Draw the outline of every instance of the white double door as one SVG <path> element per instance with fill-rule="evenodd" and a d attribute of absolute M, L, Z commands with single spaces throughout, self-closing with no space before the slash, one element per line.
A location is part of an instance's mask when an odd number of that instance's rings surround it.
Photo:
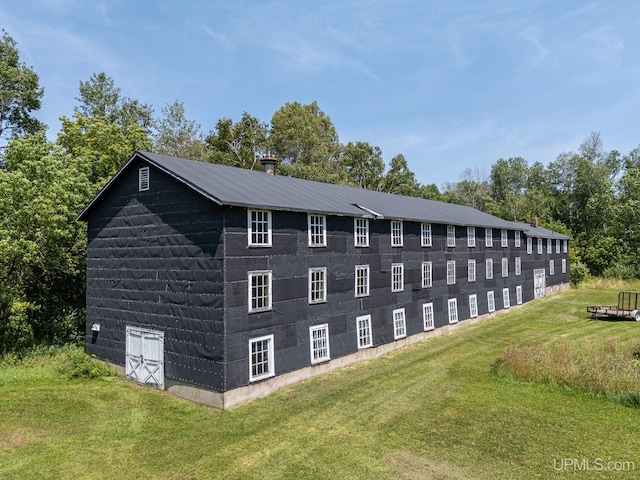
<path fill-rule="evenodd" d="M 136 327 L 126 326 L 126 376 L 132 380 L 142 384 L 147 384 L 155 386 L 159 388 L 164 388 L 164 332 L 146 329 Z"/>

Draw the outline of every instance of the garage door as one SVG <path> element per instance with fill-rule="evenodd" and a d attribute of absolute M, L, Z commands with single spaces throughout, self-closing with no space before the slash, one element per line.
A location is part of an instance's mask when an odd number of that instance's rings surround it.
<path fill-rule="evenodd" d="M 132 380 L 142 384 L 147 384 L 155 386 L 159 388 L 164 388 L 164 333 L 159 331 L 144 329 L 138 327 L 126 326 L 126 376 Z"/>

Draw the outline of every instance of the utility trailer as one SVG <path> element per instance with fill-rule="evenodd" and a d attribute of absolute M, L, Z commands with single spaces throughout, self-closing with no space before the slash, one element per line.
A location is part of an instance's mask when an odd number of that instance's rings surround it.
<path fill-rule="evenodd" d="M 634 292 L 619 292 L 618 297 L 618 302 L 617 306 L 588 306 L 587 310 L 593 318 L 629 318 L 640 322 L 640 312 L 639 297 L 640 293 Z"/>

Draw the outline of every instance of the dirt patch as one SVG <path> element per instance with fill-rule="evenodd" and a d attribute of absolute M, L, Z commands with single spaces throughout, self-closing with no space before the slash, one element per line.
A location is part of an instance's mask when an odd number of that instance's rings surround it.
<path fill-rule="evenodd" d="M 473 477 L 467 475 L 460 469 L 447 463 L 435 462 L 423 457 L 420 457 L 408 452 L 397 452 L 387 456 L 386 460 L 389 466 L 398 474 L 397 478 L 407 480 L 466 480 Z"/>
<path fill-rule="evenodd" d="M 14 432 L 7 435 L 0 435 L 0 451 L 9 450 L 15 448 L 22 447 L 34 442 L 34 438 L 26 432 Z"/>

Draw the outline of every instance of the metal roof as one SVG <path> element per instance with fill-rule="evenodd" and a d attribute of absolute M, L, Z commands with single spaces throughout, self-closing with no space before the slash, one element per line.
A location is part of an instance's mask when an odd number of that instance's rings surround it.
<path fill-rule="evenodd" d="M 137 151 L 79 215 L 77 219 L 83 219 L 86 213 L 136 157 L 144 160 L 197 191 L 212 201 L 222 205 L 290 211 L 320 213 L 334 215 L 390 219 L 527 231 L 533 228 L 525 224 L 510 222 L 466 206 L 392 194 L 277 175 L 268 175 L 262 172 L 172 157 L 146 152 Z M 536 228 L 533 236 L 568 238 L 550 230 Z"/>

